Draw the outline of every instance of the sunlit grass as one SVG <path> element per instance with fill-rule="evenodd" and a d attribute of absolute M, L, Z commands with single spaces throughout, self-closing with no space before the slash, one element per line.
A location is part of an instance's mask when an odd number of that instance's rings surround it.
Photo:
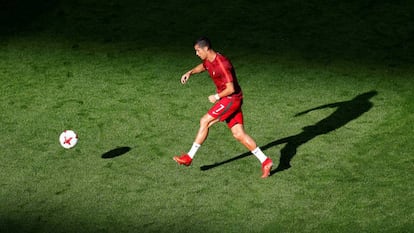
<path fill-rule="evenodd" d="M 194 76 L 187 85 L 180 85 L 179 79 L 183 73 L 199 62 L 186 35 L 169 43 L 153 46 L 160 40 L 157 33 L 145 40 L 136 34 L 128 35 L 126 40 L 109 39 L 91 40 L 95 34 L 81 36 L 84 30 L 71 28 L 52 33 L 52 24 L 43 32 L 34 32 L 30 35 L 9 35 L 0 45 L 0 131 L 0 232 L 409 232 L 413 227 L 412 199 L 413 175 L 413 92 L 412 69 L 406 64 L 394 66 L 373 62 L 360 63 L 340 57 L 310 59 L 295 52 L 278 54 L 274 48 L 266 52 L 260 44 L 257 52 L 226 41 L 238 41 L 230 35 L 217 43 L 218 50 L 232 59 L 245 95 L 244 112 L 247 131 L 276 163 L 273 175 L 265 180 L 260 179 L 260 165 L 256 158 L 247 155 L 246 149 L 233 139 L 225 124 L 212 126 L 209 138 L 199 151 L 191 167 L 180 167 L 172 160 L 173 156 L 189 149 L 196 133 L 199 119 L 209 107 L 207 96 L 215 90 L 206 73 Z M 79 143 L 74 149 L 66 150 L 58 144 L 58 136 L 64 129 L 74 129 L 79 135 Z M 289 170 L 277 170 L 281 156 L 291 156 Z M 102 158 L 104 154 L 118 148 L 129 148 L 121 153 Z M 352 101 L 358 96 L 373 91 L 377 93 L 361 101 Z M 90 5 L 79 4 L 80 14 L 89 24 L 84 11 Z M 104 5 L 93 13 L 99 15 L 112 9 Z M 152 19 L 157 19 L 168 6 L 162 6 Z M 180 32 L 169 31 L 167 35 L 180 37 Z M 72 30 L 74 37 L 65 37 L 65 32 Z M 139 44 L 153 38 L 155 43 Z M 270 40 L 264 30 L 264 41 Z M 66 18 L 72 21 L 77 15 Z M 145 27 L 149 32 L 156 29 Z M 63 9 L 71 8 L 62 4 Z"/>

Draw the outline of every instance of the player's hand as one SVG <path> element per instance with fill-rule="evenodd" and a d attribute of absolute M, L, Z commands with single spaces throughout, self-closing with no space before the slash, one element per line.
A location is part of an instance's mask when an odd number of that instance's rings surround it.
<path fill-rule="evenodd" d="M 215 95 L 210 95 L 208 98 L 211 103 L 215 103 L 217 100 L 215 97 Z"/>
<path fill-rule="evenodd" d="M 187 82 L 190 77 L 191 73 L 190 75 L 191 72 L 188 72 L 184 74 L 181 78 L 181 83 L 184 84 Z"/>

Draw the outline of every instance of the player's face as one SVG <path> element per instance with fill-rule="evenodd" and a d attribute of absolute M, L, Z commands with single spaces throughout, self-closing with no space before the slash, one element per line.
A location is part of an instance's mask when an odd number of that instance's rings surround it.
<path fill-rule="evenodd" d="M 201 60 L 205 60 L 207 57 L 207 55 L 208 47 L 200 47 L 199 45 L 195 45 L 194 48 L 196 52 L 196 54 Z"/>

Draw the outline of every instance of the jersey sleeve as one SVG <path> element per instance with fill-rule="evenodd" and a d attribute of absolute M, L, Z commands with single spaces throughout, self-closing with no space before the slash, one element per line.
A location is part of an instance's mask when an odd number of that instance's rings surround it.
<path fill-rule="evenodd" d="M 218 60 L 217 60 L 219 68 L 221 72 L 224 79 L 225 83 L 233 82 L 232 67 L 231 63 L 225 58 L 221 56 L 220 56 Z"/>

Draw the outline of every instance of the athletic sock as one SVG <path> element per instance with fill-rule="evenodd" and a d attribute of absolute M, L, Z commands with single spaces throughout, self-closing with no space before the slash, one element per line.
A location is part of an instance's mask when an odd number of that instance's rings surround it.
<path fill-rule="evenodd" d="M 197 152 L 201 145 L 196 143 L 193 143 L 193 144 L 189 152 L 188 153 L 189 156 L 193 159 L 196 153 Z"/>
<path fill-rule="evenodd" d="M 263 163 L 267 158 L 267 157 L 258 146 L 257 148 L 252 151 L 251 152 L 259 159 L 260 163 Z"/>

